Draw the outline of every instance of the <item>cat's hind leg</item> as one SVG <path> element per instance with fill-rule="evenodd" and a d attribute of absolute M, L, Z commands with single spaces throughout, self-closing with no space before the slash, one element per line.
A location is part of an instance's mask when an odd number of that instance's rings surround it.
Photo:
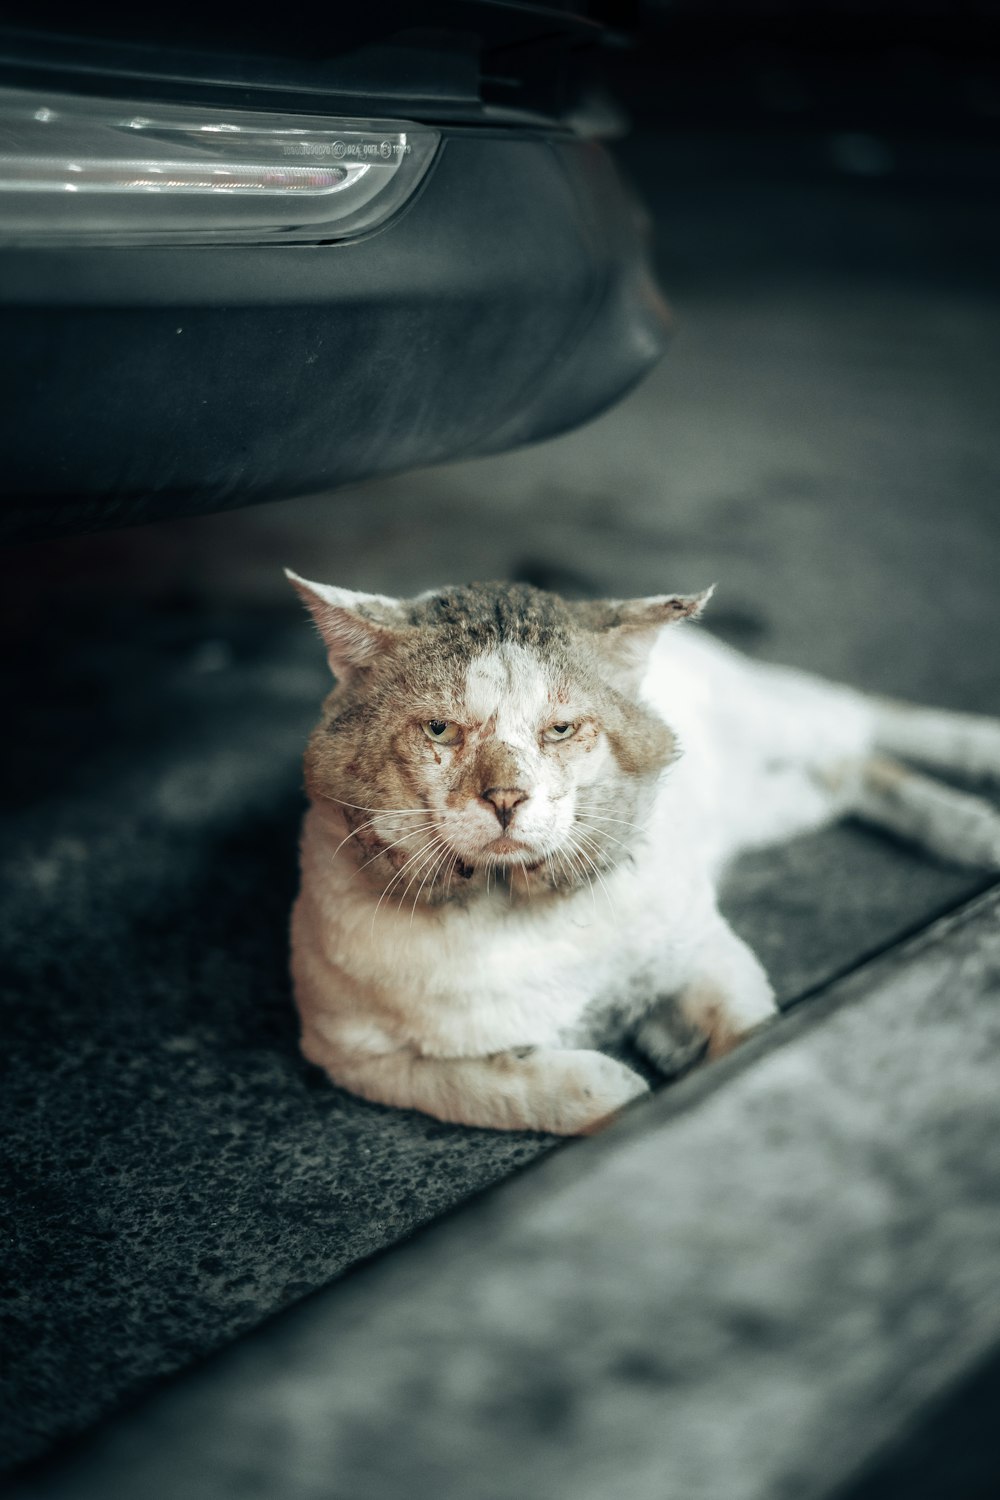
<path fill-rule="evenodd" d="M 844 776 L 845 811 L 913 843 L 947 862 L 987 871 L 1000 871 L 1000 812 L 987 800 L 957 790 L 885 756 L 877 755 L 866 758 Z"/>
<path fill-rule="evenodd" d="M 868 700 L 872 718 L 872 738 L 875 749 L 931 769 L 941 770 L 976 781 L 1000 783 L 1000 718 L 920 707 L 890 700 Z"/>

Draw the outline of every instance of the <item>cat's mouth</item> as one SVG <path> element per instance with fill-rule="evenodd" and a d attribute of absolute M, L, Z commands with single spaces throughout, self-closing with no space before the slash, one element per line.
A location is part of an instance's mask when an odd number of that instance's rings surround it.
<path fill-rule="evenodd" d="M 494 840 L 487 846 L 485 851 L 492 855 L 532 854 L 534 852 L 529 844 L 507 835 L 503 835 Z"/>
<path fill-rule="evenodd" d="M 502 835 L 484 845 L 472 855 L 460 854 L 456 855 L 456 864 L 460 874 L 467 879 L 480 864 L 488 864 L 493 868 L 505 866 L 523 868 L 529 871 L 536 869 L 544 862 L 544 857 L 534 845 L 507 835 Z"/>

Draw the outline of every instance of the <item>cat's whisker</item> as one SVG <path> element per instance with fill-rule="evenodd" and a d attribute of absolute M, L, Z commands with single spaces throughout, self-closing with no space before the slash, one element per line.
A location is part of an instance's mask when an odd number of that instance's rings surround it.
<path fill-rule="evenodd" d="M 597 886 L 594 885 L 594 876 L 588 873 L 589 886 L 591 884 L 591 891 L 594 896 L 594 907 L 596 913 L 597 911 Z M 585 863 L 590 865 L 602 887 L 604 883 L 597 871 L 597 867 L 588 859 Z M 604 888 L 604 896 L 609 904 L 613 916 L 616 915 L 615 908 L 607 895 L 607 888 Z"/>
<path fill-rule="evenodd" d="M 580 854 L 590 865 L 606 896 L 612 916 L 617 918 L 617 910 L 609 890 L 593 855 L 588 852 L 587 848 L 584 844 L 579 850 Z M 593 845 L 600 852 L 599 846 Z M 586 835 L 580 836 L 587 839 Z M 588 843 L 593 842 L 588 839 Z"/>
<path fill-rule="evenodd" d="M 577 878 L 580 883 L 585 882 L 591 896 L 593 912 L 596 920 L 597 912 L 596 889 L 593 879 L 581 858 L 573 857 L 573 863 L 578 872 Z"/>
<path fill-rule="evenodd" d="M 397 898 L 397 907 L 401 910 L 404 903 L 413 884 L 422 873 L 426 872 L 435 857 L 440 841 L 436 833 L 430 841 L 421 851 L 421 857 L 417 866 L 411 873 L 404 888 Z"/>
<path fill-rule="evenodd" d="M 351 877 L 352 881 L 363 871 L 389 851 L 413 836 L 427 831 L 432 828 L 437 832 L 443 825 L 440 821 L 421 827 L 410 829 L 398 839 L 382 848 L 373 856 L 360 865 Z"/>
<path fill-rule="evenodd" d="M 418 808 L 409 807 L 401 808 L 385 808 L 369 807 L 349 802 L 327 795 L 325 799 L 341 806 L 369 813 L 374 815 L 385 814 L 399 815 L 409 813 L 429 813 L 430 809 L 426 807 Z"/>
<path fill-rule="evenodd" d="M 345 838 L 336 846 L 331 857 L 331 861 L 335 860 L 340 851 L 350 840 L 374 825 L 377 820 L 376 818 L 372 818 L 349 832 Z"/>
<path fill-rule="evenodd" d="M 559 889 L 559 880 L 567 891 L 575 891 L 579 889 L 582 883 L 579 871 L 571 864 L 564 853 L 560 852 L 556 855 L 559 863 L 555 888 Z"/>
<path fill-rule="evenodd" d="M 596 822 L 602 822 L 613 823 L 633 830 L 640 833 L 646 830 L 647 825 L 635 821 L 601 813 L 585 806 L 578 809 L 578 815 L 591 819 Z"/>
<path fill-rule="evenodd" d="M 414 886 L 414 881 L 423 874 L 424 879 L 427 879 L 427 872 L 435 859 L 438 852 L 438 838 L 434 839 L 429 847 L 424 846 L 423 858 L 418 863 L 416 868 L 409 873 L 409 877 L 396 899 L 396 907 L 402 912 L 403 904 Z M 409 921 L 414 921 L 414 913 L 417 908 L 417 895 L 421 893 L 418 885 L 414 893 L 414 912 L 409 913 Z"/>
<path fill-rule="evenodd" d="M 331 857 L 332 860 L 350 840 L 374 825 L 382 814 L 378 814 L 375 818 L 370 819 L 353 830 L 338 844 Z M 403 838 L 419 830 L 419 824 L 416 828 L 412 825 Z M 386 817 L 393 814 L 385 814 Z"/>
<path fill-rule="evenodd" d="M 573 832 L 577 834 L 584 844 L 597 853 L 600 857 L 606 861 L 610 860 L 612 856 L 604 847 L 603 840 L 608 839 L 616 843 L 621 842 L 602 830 L 589 830 L 582 824 L 578 822 L 574 827 Z"/>
<path fill-rule="evenodd" d="M 557 879 L 560 875 L 570 889 L 574 888 L 578 883 L 578 878 L 561 850 L 557 849 L 548 857 L 550 864 L 553 859 L 558 861 L 559 869 L 555 874 Z"/>
<path fill-rule="evenodd" d="M 442 870 L 440 875 L 435 871 L 434 881 L 437 882 L 439 878 L 444 882 L 444 870 L 447 870 L 447 881 L 445 885 L 445 900 L 450 891 L 455 865 L 455 859 L 454 850 L 448 845 L 443 842 L 442 847 L 443 851 Z"/>
<path fill-rule="evenodd" d="M 388 882 L 383 891 L 376 906 L 376 911 L 372 916 L 377 915 L 378 909 L 394 886 L 402 877 L 414 861 L 430 847 L 430 843 L 424 845 L 408 858 L 403 863 Z"/>
<path fill-rule="evenodd" d="M 414 897 L 410 920 L 411 928 L 413 922 L 417 905 L 422 891 L 430 879 L 431 890 L 443 862 L 447 858 L 450 851 L 446 845 L 441 845 L 441 851 L 429 870 L 423 877 Z"/>
<path fill-rule="evenodd" d="M 556 856 L 559 862 L 560 871 L 568 889 L 573 890 L 579 888 L 581 882 L 579 873 L 568 860 L 562 851 L 557 851 Z"/>
<path fill-rule="evenodd" d="M 419 897 L 431 868 L 439 855 L 437 847 L 435 846 L 408 882 L 403 894 L 399 899 L 398 904 L 401 911 L 404 901 L 418 876 L 423 875 L 415 890 L 408 924 L 412 928 Z"/>
<path fill-rule="evenodd" d="M 423 867 L 424 874 L 417 892 L 417 900 L 426 883 L 432 888 L 437 879 L 438 873 L 445 861 L 451 856 L 452 852 L 448 845 L 439 838 L 438 843 L 440 851 L 435 860 L 433 849 L 430 858 L 430 868 L 427 861 Z"/>
<path fill-rule="evenodd" d="M 611 822 L 621 824 L 641 833 L 646 831 L 648 827 L 648 822 L 641 824 L 631 820 L 598 812 L 586 805 L 578 809 L 578 815 L 601 822 Z"/>
<path fill-rule="evenodd" d="M 606 839 L 615 844 L 628 854 L 632 854 L 631 846 L 619 838 L 603 829 L 597 828 L 578 818 L 573 826 L 587 831 L 592 835 L 597 836 L 595 840 L 598 844 L 600 840 Z"/>
<path fill-rule="evenodd" d="M 406 861 L 390 880 L 380 896 L 372 916 L 371 929 L 371 935 L 374 940 L 374 926 L 379 910 L 392 888 L 414 861 L 431 848 L 436 839 L 437 835 L 433 838 Z"/>
<path fill-rule="evenodd" d="M 555 858 L 559 860 L 559 865 L 570 889 L 579 889 L 587 879 L 591 889 L 594 884 L 574 857 L 573 846 L 565 844 L 561 848 L 555 850 Z"/>
<path fill-rule="evenodd" d="M 379 900 L 379 906 L 396 885 L 399 893 L 395 897 L 397 910 L 400 910 L 413 881 L 424 867 L 425 859 L 431 857 L 435 841 L 432 839 L 407 860 L 389 883 Z M 398 884 L 408 872 L 405 886 L 398 890 Z"/>
<path fill-rule="evenodd" d="M 560 858 L 564 854 L 568 862 L 571 875 L 571 883 L 577 886 L 585 881 L 589 887 L 595 916 L 596 918 L 596 894 L 593 881 L 588 874 L 586 867 L 579 856 L 583 853 L 571 842 L 569 846 L 560 851 Z"/>

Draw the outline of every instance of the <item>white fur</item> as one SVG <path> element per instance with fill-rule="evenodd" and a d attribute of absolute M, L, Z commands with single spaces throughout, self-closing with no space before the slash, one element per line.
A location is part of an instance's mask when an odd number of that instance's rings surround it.
<path fill-rule="evenodd" d="M 674 1070 L 670 1054 L 719 1053 L 773 1014 L 771 990 L 756 959 L 719 916 L 715 891 L 720 869 L 742 849 L 791 837 L 852 809 L 879 820 L 878 795 L 857 773 L 874 751 L 885 712 L 857 693 L 790 671 L 752 663 L 705 635 L 684 626 L 663 630 L 652 652 L 642 691 L 648 704 L 677 732 L 683 754 L 660 781 L 645 828 L 628 859 L 590 887 L 513 903 L 505 886 L 466 905 L 377 905 L 377 897 L 357 875 L 357 858 L 341 847 L 345 826 L 330 804 L 311 808 L 302 839 L 302 888 L 293 916 L 293 972 L 305 1054 L 345 1087 L 373 1099 L 472 1124 L 575 1132 L 592 1128 L 646 1088 L 633 1071 L 585 1045 L 592 1020 L 616 1008 L 628 1019 L 635 1040 L 665 1072 Z M 533 803 L 527 832 L 539 843 L 559 842 L 564 814 L 545 792 L 545 758 L 529 725 L 545 712 L 548 691 L 544 674 L 524 649 L 508 645 L 469 664 L 466 697 L 516 755 Z M 446 833 L 456 846 L 496 834 L 488 809 L 456 814 Z M 907 733 L 904 710 L 892 711 L 896 735 Z M 970 736 L 980 771 L 984 733 Z M 585 775 L 600 777 L 600 758 L 592 755 Z"/>
<path fill-rule="evenodd" d="M 517 836 L 531 843 L 540 853 L 549 853 L 566 835 L 572 821 L 572 805 L 559 798 L 557 782 L 537 736 L 536 727 L 556 710 L 548 681 L 540 662 L 530 651 L 515 643 L 508 642 L 472 658 L 466 670 L 464 703 L 471 720 L 487 729 L 492 740 L 509 751 L 516 766 L 512 786 L 531 790 L 530 799 L 518 816 Z M 432 803 L 432 811 L 440 823 L 442 836 L 455 852 L 474 862 L 485 844 L 494 839 L 498 831 L 492 810 L 480 802 L 458 809 Z M 584 770 L 587 781 L 599 775 L 601 758 Z M 572 711 L 562 706 L 559 714 L 572 718 Z"/>

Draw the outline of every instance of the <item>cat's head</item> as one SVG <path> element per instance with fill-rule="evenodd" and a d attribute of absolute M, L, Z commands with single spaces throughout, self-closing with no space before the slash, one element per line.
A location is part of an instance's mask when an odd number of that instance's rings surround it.
<path fill-rule="evenodd" d="M 658 779 L 678 752 L 671 731 L 641 700 L 639 690 L 649 649 L 663 625 L 699 614 L 709 594 L 575 603 L 524 585 L 497 583 L 448 588 L 403 601 L 309 582 L 288 573 L 322 635 L 336 683 L 309 744 L 305 762 L 307 791 L 315 804 L 347 825 L 347 846 L 369 880 L 415 902 L 467 899 L 501 874 L 515 892 L 573 887 L 627 856 Z"/>

